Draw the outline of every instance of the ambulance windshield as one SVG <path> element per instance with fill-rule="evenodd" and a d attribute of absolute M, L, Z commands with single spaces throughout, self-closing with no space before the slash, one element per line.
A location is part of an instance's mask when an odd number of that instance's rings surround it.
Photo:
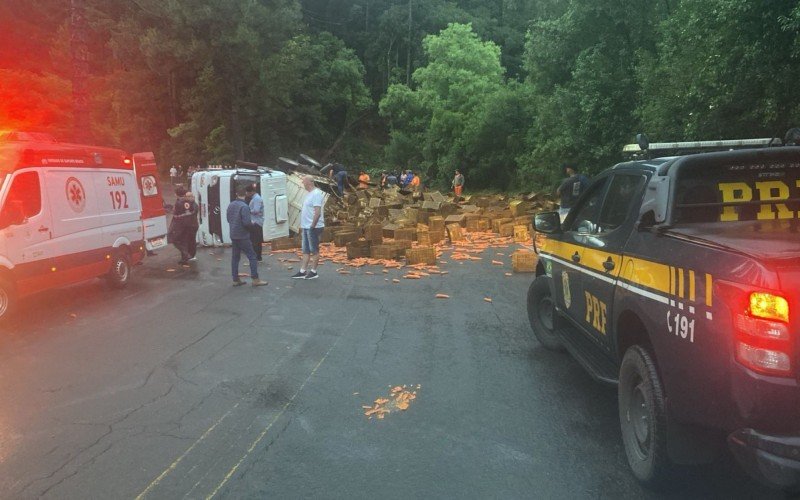
<path fill-rule="evenodd" d="M 800 215 L 800 163 L 762 163 L 760 164 L 735 164 L 685 169 L 678 174 L 673 222 L 677 224 L 706 223 L 733 223 L 741 221 L 777 221 L 796 220 Z"/>

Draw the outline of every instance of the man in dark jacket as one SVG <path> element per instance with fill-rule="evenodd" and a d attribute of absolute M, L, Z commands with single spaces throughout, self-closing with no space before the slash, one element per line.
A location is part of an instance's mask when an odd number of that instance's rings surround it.
<path fill-rule="evenodd" d="M 239 188 L 236 193 L 237 198 L 229 204 L 226 215 L 230 230 L 230 236 L 232 244 L 232 272 L 233 286 L 240 286 L 246 283 L 239 278 L 239 264 L 242 251 L 248 257 L 251 275 L 251 286 L 266 286 L 267 282 L 259 279 L 258 270 L 258 261 L 250 237 L 253 224 L 248 204 L 244 201 L 246 194 L 244 188 Z"/>
<path fill-rule="evenodd" d="M 181 258 L 178 264 L 187 265 L 188 261 L 192 261 L 196 260 L 196 236 L 199 225 L 197 216 L 198 214 L 198 206 L 194 199 L 192 194 L 182 187 L 176 189 L 177 199 L 174 208 L 170 231 L 170 237 L 174 245 L 181 252 Z"/>

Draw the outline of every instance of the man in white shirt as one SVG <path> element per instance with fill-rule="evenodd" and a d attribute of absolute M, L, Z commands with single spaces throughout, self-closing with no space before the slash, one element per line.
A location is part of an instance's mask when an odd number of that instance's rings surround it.
<path fill-rule="evenodd" d="M 174 185 L 177 183 L 178 170 L 177 169 L 174 165 L 172 165 L 169 172 L 170 174 L 171 184 Z"/>
<path fill-rule="evenodd" d="M 317 270 L 319 261 L 319 240 L 324 227 L 324 216 L 323 212 L 324 194 L 314 184 L 313 177 L 307 176 L 303 178 L 303 185 L 307 192 L 303 204 L 301 212 L 302 250 L 303 256 L 301 268 L 292 278 L 297 279 L 314 279 L 318 278 Z"/>

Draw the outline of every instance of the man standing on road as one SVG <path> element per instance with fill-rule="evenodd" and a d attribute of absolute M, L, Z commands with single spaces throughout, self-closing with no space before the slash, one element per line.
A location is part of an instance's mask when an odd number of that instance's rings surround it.
<path fill-rule="evenodd" d="M 242 187 L 236 191 L 236 200 L 232 201 L 228 207 L 226 215 L 230 228 L 230 236 L 232 243 L 232 272 L 233 286 L 240 286 L 246 283 L 239 278 L 239 264 L 242 251 L 248 258 L 252 281 L 251 286 L 266 286 L 267 282 L 259 279 L 258 270 L 258 261 L 250 239 L 250 229 L 253 225 L 250 214 L 249 206 L 245 202 L 245 191 Z"/>
<path fill-rule="evenodd" d="M 254 185 L 251 184 L 246 187 L 246 195 L 249 200 L 249 206 L 251 218 L 253 225 L 250 229 L 251 231 L 251 242 L 259 263 L 263 260 L 262 254 L 263 252 L 263 236 L 264 214 L 264 205 L 262 197 L 258 194 Z"/>
<path fill-rule="evenodd" d="M 319 243 L 321 234 L 324 228 L 324 219 L 323 208 L 324 196 L 321 190 L 315 187 L 313 177 L 307 176 L 303 178 L 303 185 L 307 192 L 304 199 L 301 214 L 302 248 L 303 258 L 300 271 L 291 277 L 295 279 L 315 279 L 319 277 L 317 271 L 319 260 Z"/>
<path fill-rule="evenodd" d="M 178 172 L 177 168 L 173 165 L 172 165 L 169 172 L 170 174 L 171 185 L 175 185 L 177 182 Z"/>
<path fill-rule="evenodd" d="M 463 174 L 459 170 L 455 170 L 455 174 L 454 178 L 452 182 L 452 186 L 456 197 L 460 197 L 463 192 L 464 181 L 465 181 Z"/>
<path fill-rule="evenodd" d="M 577 166 L 570 164 L 565 164 L 563 168 L 564 172 L 567 176 L 557 189 L 556 193 L 560 198 L 560 204 L 559 213 L 563 222 L 570 209 L 572 208 L 579 197 L 589 185 L 589 180 L 585 175 L 578 173 Z"/>

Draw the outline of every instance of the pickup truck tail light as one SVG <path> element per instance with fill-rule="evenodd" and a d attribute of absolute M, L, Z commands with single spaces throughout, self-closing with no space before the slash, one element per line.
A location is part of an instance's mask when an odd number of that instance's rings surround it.
<path fill-rule="evenodd" d="M 788 301 L 780 295 L 770 292 L 749 290 L 739 285 L 718 281 L 720 295 L 727 301 L 731 308 L 735 333 L 735 344 L 734 353 L 736 361 L 755 372 L 776 376 L 793 376 L 794 343 L 789 325 L 790 314 Z"/>

